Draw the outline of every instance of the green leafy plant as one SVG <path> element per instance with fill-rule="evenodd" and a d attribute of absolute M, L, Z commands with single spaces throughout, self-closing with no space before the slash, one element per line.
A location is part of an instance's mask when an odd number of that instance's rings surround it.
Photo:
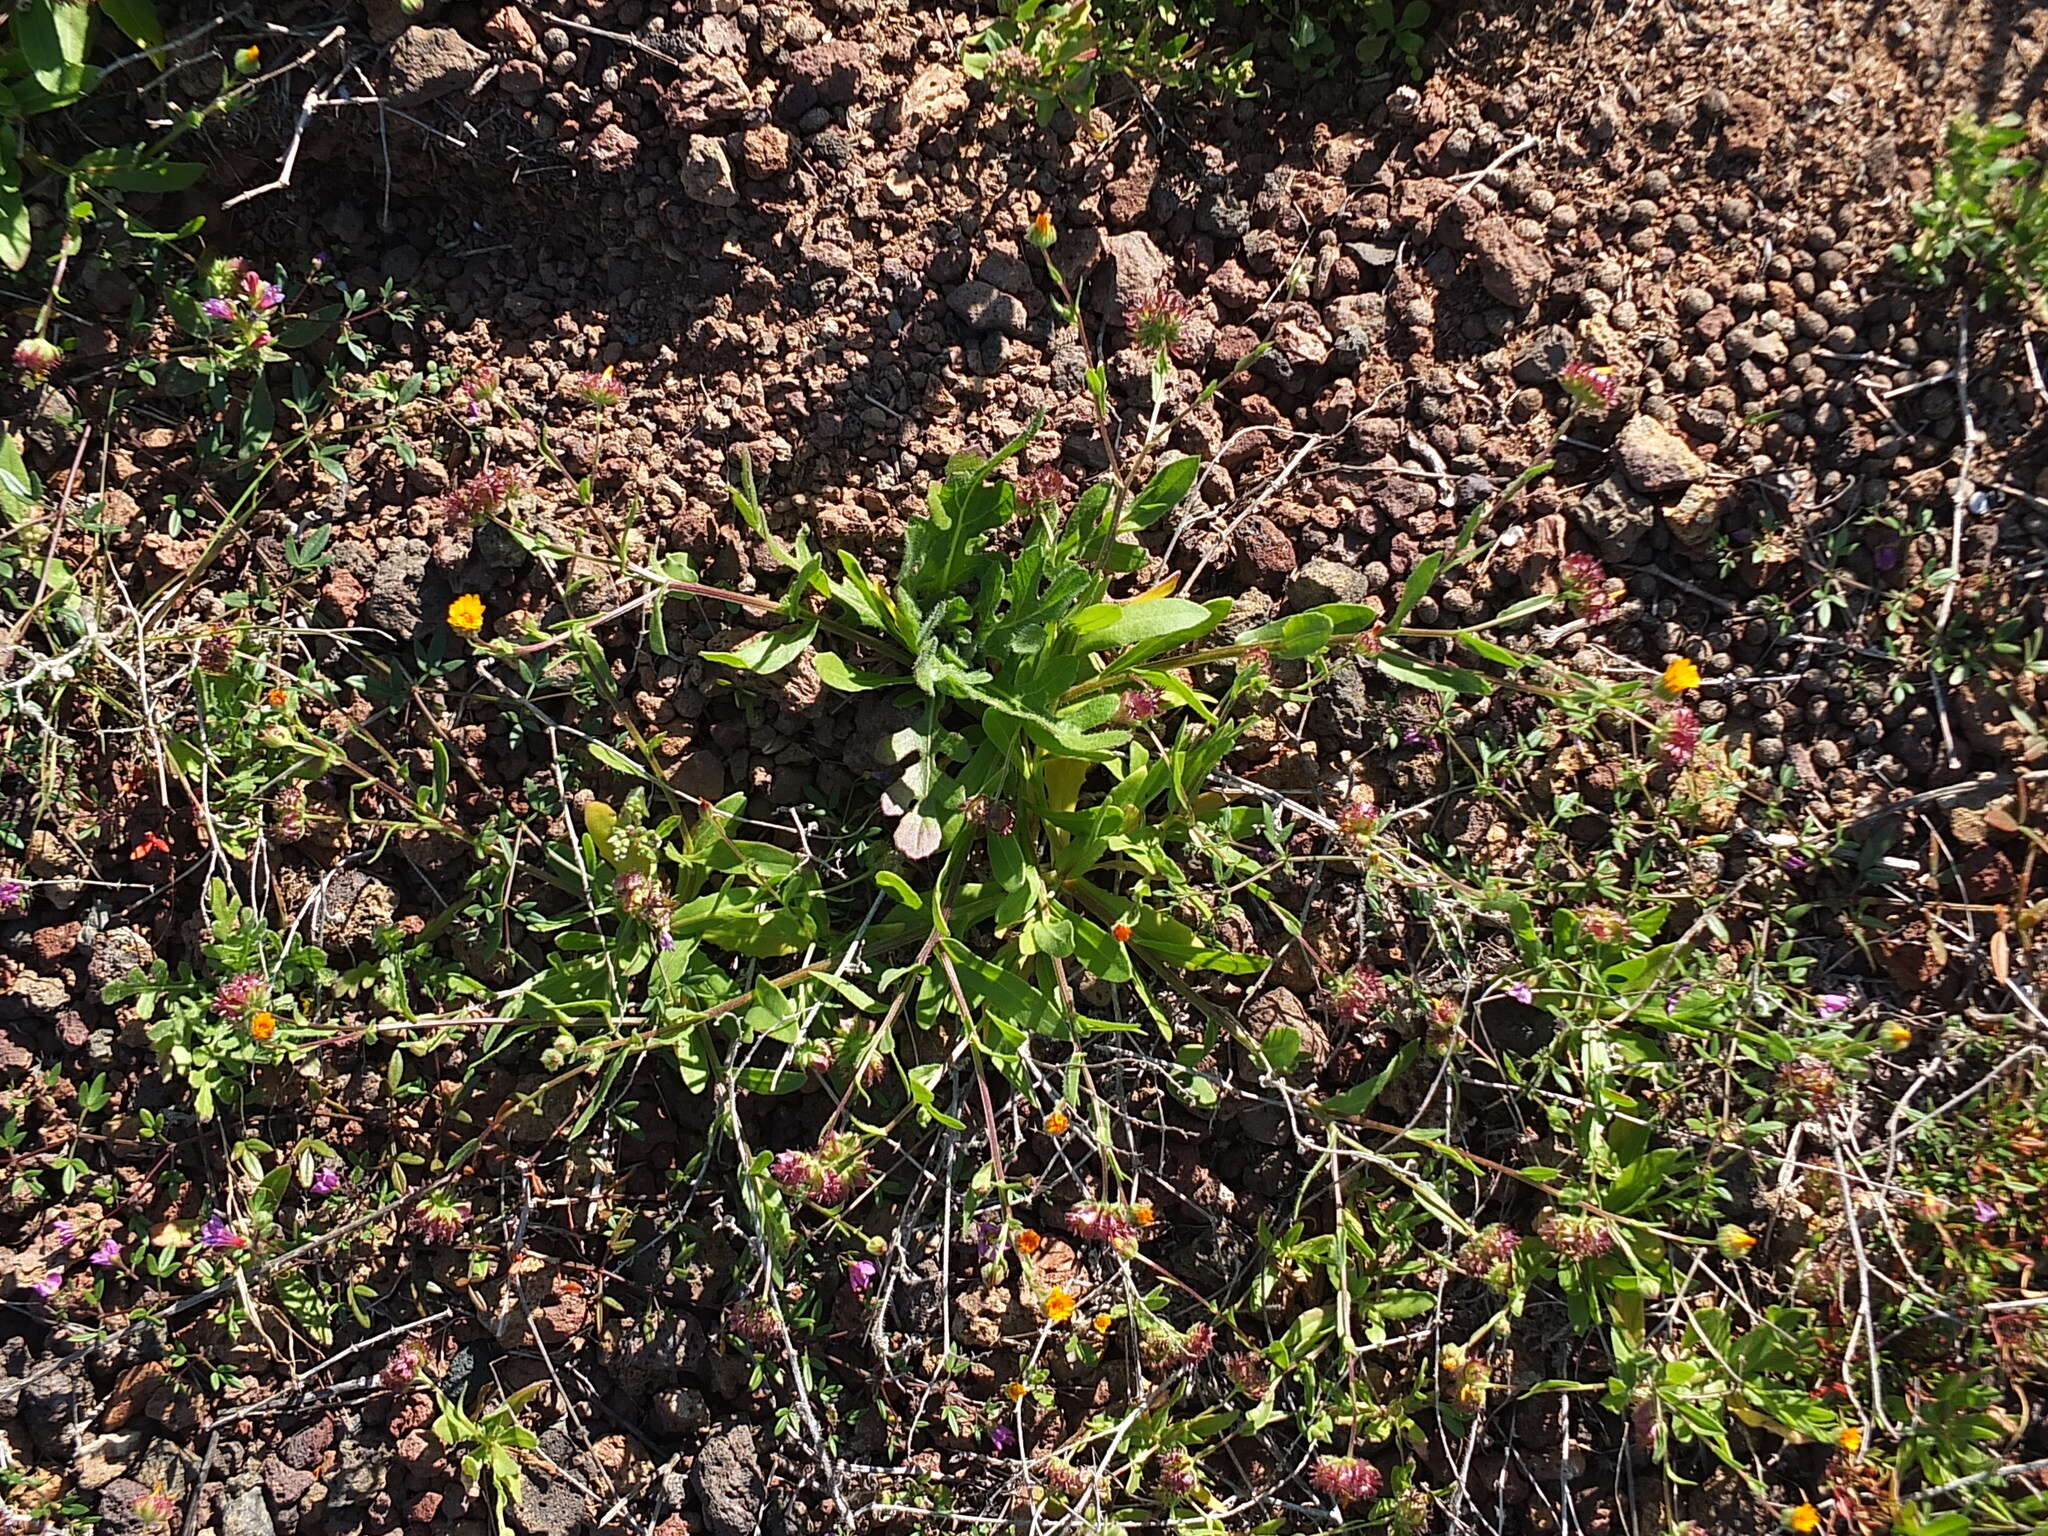
<path fill-rule="evenodd" d="M 2038 319 L 2048 320 L 2048 184 L 2038 159 L 2014 152 L 2026 141 L 2027 131 L 2019 115 L 2007 114 L 1985 124 L 1966 114 L 1949 123 L 1930 194 L 1911 210 L 1922 231 L 1909 243 L 1894 248 L 1894 256 L 1918 279 L 1931 285 L 1945 281 L 1958 257 L 1991 288 L 2027 308 Z"/>
<path fill-rule="evenodd" d="M 547 1384 L 537 1382 L 512 1394 L 480 1417 L 467 1412 L 459 1402 L 436 1390 L 434 1395 L 440 1410 L 431 1427 L 444 1448 L 458 1456 L 459 1468 L 472 1493 L 485 1492 L 499 1536 L 512 1536 L 506 1508 L 521 1501 L 524 1491 L 522 1453 L 538 1448 L 538 1438 L 518 1421 L 518 1412 Z"/>
<path fill-rule="evenodd" d="M 105 990 L 108 1002 L 131 1001 L 164 1062 L 192 1088 L 194 1111 L 201 1120 L 211 1119 L 222 1100 L 234 1100 L 255 1070 L 284 1063 L 305 1041 L 314 1019 L 310 1004 L 332 976 L 324 951 L 293 934 L 279 934 L 221 880 L 213 880 L 206 891 L 211 934 L 201 948 L 206 970 L 158 961 Z"/>
<path fill-rule="evenodd" d="M 1230 94 L 1244 94 L 1251 76 L 1249 46 L 1225 57 L 1214 53 L 1203 42 L 1214 22 L 1213 8 L 1203 0 L 1185 6 L 1158 0 L 1019 0 L 1013 9 L 970 39 L 962 51 L 962 68 L 973 78 L 986 80 L 1011 99 L 1030 105 L 1040 125 L 1049 122 L 1062 107 L 1081 117 L 1092 109 L 1103 86 L 1120 76 L 1143 88 L 1189 89 L 1197 86 Z"/>

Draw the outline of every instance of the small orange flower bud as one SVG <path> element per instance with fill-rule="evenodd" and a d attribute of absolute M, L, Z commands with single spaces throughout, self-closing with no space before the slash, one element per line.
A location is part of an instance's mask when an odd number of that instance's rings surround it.
<path fill-rule="evenodd" d="M 1015 1246 L 1020 1253 L 1029 1256 L 1038 1252 L 1042 1245 L 1042 1236 L 1035 1230 L 1027 1228 L 1019 1232 L 1015 1240 Z"/>
<path fill-rule="evenodd" d="M 1129 924 L 1122 922 L 1116 922 L 1111 929 L 1112 937 L 1119 943 L 1127 943 L 1132 936 L 1134 931 Z"/>
<path fill-rule="evenodd" d="M 1045 1116 L 1043 1123 L 1044 1130 L 1049 1134 L 1055 1136 L 1063 1135 L 1069 1127 L 1069 1117 L 1062 1111 L 1056 1110 Z"/>

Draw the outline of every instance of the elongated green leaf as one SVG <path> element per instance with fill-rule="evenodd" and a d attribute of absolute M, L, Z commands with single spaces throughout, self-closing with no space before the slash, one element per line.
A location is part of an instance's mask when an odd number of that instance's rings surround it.
<path fill-rule="evenodd" d="M 1511 668 L 1520 668 L 1528 665 L 1528 658 L 1475 633 L 1461 632 L 1456 636 L 1458 643 L 1483 659 Z"/>
<path fill-rule="evenodd" d="M 1172 462 L 1160 469 L 1149 484 L 1134 499 L 1125 519 L 1129 526 L 1138 529 L 1148 528 L 1174 509 L 1186 495 L 1198 476 L 1202 467 L 1200 459 L 1190 456 Z"/>
<path fill-rule="evenodd" d="M 1485 695 L 1492 691 L 1493 684 L 1484 676 L 1466 669 L 1441 666 L 1390 653 L 1382 653 L 1376 660 L 1381 671 L 1398 681 L 1451 697 L 1461 694 Z"/>
<path fill-rule="evenodd" d="M 760 633 L 731 652 L 703 652 L 703 659 L 762 675 L 773 675 L 793 664 L 812 643 L 818 628 L 816 621 L 807 621 L 784 629 Z"/>
<path fill-rule="evenodd" d="M 1388 630 L 1397 630 L 1411 611 L 1427 593 L 1443 563 L 1443 556 L 1439 553 L 1427 556 L 1415 566 L 1405 584 L 1396 607 L 1388 622 Z"/>
<path fill-rule="evenodd" d="M 22 189 L 21 171 L 16 153 L 16 141 L 12 129 L 0 128 L 0 260 L 8 269 L 18 271 L 27 263 L 31 249 L 31 228 Z"/>
<path fill-rule="evenodd" d="M 1089 651 L 1113 650 L 1148 642 L 1174 643 L 1194 639 L 1214 626 L 1218 619 L 1206 605 L 1175 597 L 1163 597 L 1129 604 L 1103 603 L 1080 610 L 1070 621 L 1075 640 Z"/>
<path fill-rule="evenodd" d="M 813 656 L 813 664 L 821 682 L 836 691 L 853 693 L 889 687 L 910 685 L 911 679 L 906 676 L 875 673 L 854 667 L 835 653 L 820 651 Z"/>
<path fill-rule="evenodd" d="M 144 150 L 136 145 L 96 150 L 82 157 L 72 168 L 82 182 L 129 191 L 160 193 L 181 190 L 194 184 L 203 173 L 204 167 L 201 163 L 146 158 Z"/>

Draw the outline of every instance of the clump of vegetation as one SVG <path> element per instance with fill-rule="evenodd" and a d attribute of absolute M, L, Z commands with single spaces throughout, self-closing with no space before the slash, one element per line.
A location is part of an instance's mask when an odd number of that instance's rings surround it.
<path fill-rule="evenodd" d="M 2048 181 L 2037 158 L 2012 152 L 2024 145 L 2028 134 L 2021 117 L 2010 113 L 1985 124 L 1966 114 L 1949 123 L 1930 194 L 1911 210 L 1922 232 L 1893 253 L 1919 280 L 1935 285 L 1947 280 L 1959 262 L 1991 288 L 2048 323 Z"/>
<path fill-rule="evenodd" d="M 1223 18 L 1217 0 L 1019 0 L 1001 17 L 973 37 L 963 50 L 963 66 L 973 78 L 984 79 L 1046 123 L 1060 108 L 1085 117 L 1108 84 L 1121 78 L 1139 90 L 1202 90 L 1212 94 L 1245 95 L 1253 91 L 1257 40 L 1219 47 Z M 1422 78 L 1422 54 L 1435 13 L 1426 0 L 1262 0 L 1265 20 L 1284 34 L 1285 49 L 1297 67 L 1319 76 L 1353 68 Z"/>

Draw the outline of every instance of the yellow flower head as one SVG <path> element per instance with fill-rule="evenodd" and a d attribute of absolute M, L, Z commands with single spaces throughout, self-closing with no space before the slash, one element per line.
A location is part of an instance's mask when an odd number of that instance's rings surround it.
<path fill-rule="evenodd" d="M 1879 1041 L 1887 1051 L 1896 1052 L 1905 1050 L 1912 1044 L 1913 1036 L 1912 1029 L 1901 1022 L 1893 1021 L 1882 1028 L 1879 1032 Z"/>
<path fill-rule="evenodd" d="M 1095 1316 L 1090 1323 L 1097 1335 L 1107 1335 L 1114 1326 L 1114 1317 L 1106 1312 Z"/>
<path fill-rule="evenodd" d="M 1674 697 L 1701 684 L 1702 675 L 1697 665 L 1690 660 L 1682 657 L 1669 662 L 1662 675 L 1661 686 L 1665 693 Z"/>
<path fill-rule="evenodd" d="M 1055 242 L 1056 235 L 1052 219 L 1049 211 L 1040 211 L 1030 225 L 1027 238 L 1034 247 L 1042 250 L 1049 247 Z"/>
<path fill-rule="evenodd" d="M 1717 1234 L 1716 1245 L 1723 1256 L 1732 1259 L 1742 1257 L 1756 1246 L 1757 1240 L 1755 1236 L 1739 1226 L 1725 1224 Z"/>
<path fill-rule="evenodd" d="M 1791 1510 L 1786 1518 L 1789 1528 L 1803 1536 L 1809 1536 L 1821 1527 L 1821 1513 L 1812 1503 L 1803 1503 Z"/>
<path fill-rule="evenodd" d="M 1853 1456 L 1861 1451 L 1863 1443 L 1863 1430 L 1857 1425 L 1848 1425 L 1839 1431 L 1836 1440 L 1838 1447 L 1845 1452 Z"/>
<path fill-rule="evenodd" d="M 462 633 L 473 634 L 481 629 L 486 615 L 481 597 L 473 593 L 461 595 L 451 602 L 447 611 L 447 621 L 450 627 Z"/>
<path fill-rule="evenodd" d="M 1076 1298 L 1062 1287 L 1055 1286 L 1047 1295 L 1044 1302 L 1044 1312 L 1050 1322 L 1064 1323 L 1073 1317 L 1077 1304 Z"/>
<path fill-rule="evenodd" d="M 1029 1389 L 1025 1383 L 1018 1381 L 1014 1381 L 1006 1384 L 1004 1390 L 1009 1399 L 1013 1402 L 1019 1401 L 1027 1395 Z"/>
<path fill-rule="evenodd" d="M 278 1022 L 276 1015 L 268 1011 L 258 1011 L 251 1016 L 248 1022 L 251 1035 L 257 1042 L 267 1042 L 275 1036 Z"/>

